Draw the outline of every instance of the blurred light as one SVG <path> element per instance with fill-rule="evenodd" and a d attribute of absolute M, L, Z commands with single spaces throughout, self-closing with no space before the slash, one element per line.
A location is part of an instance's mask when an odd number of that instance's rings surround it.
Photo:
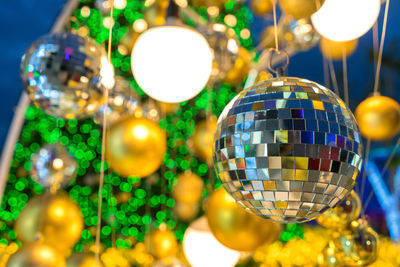
<path fill-rule="evenodd" d="M 182 8 L 183 8 L 187 7 L 188 3 L 187 0 L 175 0 L 175 3 Z"/>
<path fill-rule="evenodd" d="M 187 261 L 194 267 L 230 267 L 235 266 L 240 257 L 240 252 L 228 248 L 224 246 L 214 237 L 209 228 L 207 220 L 205 216 L 193 222 L 186 230 L 183 240 L 183 248 Z"/>
<path fill-rule="evenodd" d="M 224 21 L 228 26 L 232 27 L 236 26 L 237 22 L 237 20 L 235 16 L 231 14 L 229 14 L 225 16 Z"/>
<path fill-rule="evenodd" d="M 114 7 L 117 9 L 123 9 L 125 8 L 127 3 L 126 0 L 114 0 Z"/>
<path fill-rule="evenodd" d="M 82 7 L 80 12 L 82 16 L 86 18 L 87 17 L 90 15 L 91 11 L 89 7 L 88 6 L 84 6 Z"/>
<path fill-rule="evenodd" d="M 137 19 L 133 24 L 133 30 L 136 32 L 140 33 L 145 31 L 148 27 L 148 26 L 147 22 L 143 19 Z"/>
<path fill-rule="evenodd" d="M 101 68 L 100 72 L 101 72 L 102 81 L 101 81 L 104 86 L 109 89 L 113 88 L 115 83 L 114 70 L 113 66 L 112 65 L 108 60 L 106 57 L 102 57 L 101 60 Z"/>
<path fill-rule="evenodd" d="M 240 32 L 240 36 L 242 39 L 246 39 L 250 38 L 251 33 L 250 32 L 249 30 L 245 28 L 246 29 L 242 29 Z"/>
<path fill-rule="evenodd" d="M 53 161 L 53 168 L 57 170 L 58 170 L 62 169 L 64 164 L 63 160 L 59 158 L 55 158 Z"/>
<path fill-rule="evenodd" d="M 219 8 L 215 6 L 211 6 L 207 8 L 207 13 L 212 17 L 217 17 L 219 14 Z"/>
<path fill-rule="evenodd" d="M 320 34 L 328 39 L 335 41 L 349 41 L 358 38 L 366 33 L 374 24 L 379 14 L 380 6 L 380 0 L 325 0 L 325 1 L 321 8 L 315 13 L 311 17 L 314 27 Z"/>
<path fill-rule="evenodd" d="M 114 26 L 114 19 L 110 17 L 105 17 L 103 20 L 103 25 L 104 27 L 109 29 L 109 28 Z"/>
<path fill-rule="evenodd" d="M 124 56 L 128 55 L 128 51 L 129 52 L 127 47 L 123 45 L 119 44 L 117 49 L 120 54 Z"/>
<path fill-rule="evenodd" d="M 194 97 L 201 91 L 208 81 L 212 68 L 212 53 L 205 38 L 197 32 L 187 27 L 171 26 L 161 26 L 150 29 L 139 36 L 132 50 L 131 62 L 132 70 L 135 79 L 143 91 L 153 98 L 162 102 L 175 103 L 185 101 Z"/>

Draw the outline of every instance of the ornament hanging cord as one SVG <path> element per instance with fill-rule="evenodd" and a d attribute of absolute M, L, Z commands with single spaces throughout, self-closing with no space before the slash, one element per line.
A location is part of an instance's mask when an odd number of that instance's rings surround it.
<path fill-rule="evenodd" d="M 278 30 L 277 25 L 276 4 L 276 0 L 272 0 L 273 8 L 273 12 L 274 28 L 275 48 L 270 48 L 269 51 L 269 58 L 267 66 L 268 70 L 276 74 L 277 78 L 283 75 L 286 70 L 288 66 L 290 61 L 289 54 L 284 50 L 279 50 Z M 282 66 L 278 67 L 275 70 L 272 66 L 272 63 L 274 55 L 282 55 L 280 54 L 284 54 L 286 61 Z"/>
<path fill-rule="evenodd" d="M 390 0 L 386 0 L 382 31 L 381 38 L 379 46 L 379 50 L 378 57 L 376 65 L 375 81 L 374 86 L 373 93 L 376 94 L 378 93 L 379 82 L 380 78 L 380 72 L 382 61 L 383 50 L 385 37 L 386 33 L 387 24 L 388 12 L 389 8 Z M 365 166 L 368 164 L 369 154 L 371 140 L 369 137 L 367 140 L 367 146 L 365 154 L 365 161 L 364 165 Z M 366 171 L 365 167 L 364 167 L 364 168 L 362 179 L 362 184 L 361 195 L 360 194 L 361 200 L 364 194 L 365 185 L 366 181 Z M 366 208 L 367 205 L 369 201 L 362 207 L 362 216 L 364 216 Z M 374 195 L 374 190 L 372 190 L 370 194 L 372 196 L 367 198 L 372 198 L 373 193 Z"/>
<path fill-rule="evenodd" d="M 101 223 L 102 207 L 103 194 L 104 178 L 105 170 L 104 172 L 105 158 L 105 152 L 107 128 L 107 121 L 108 99 L 108 88 L 104 86 L 104 103 L 105 101 L 104 108 L 105 112 L 103 114 L 103 119 L 102 142 L 101 159 L 100 176 L 98 198 L 97 222 L 96 232 L 95 247 L 95 258 L 96 262 L 100 262 L 99 256 L 100 244 Z M 111 0 L 111 9 L 110 14 L 111 22 L 109 26 L 109 31 L 108 48 L 107 52 L 108 60 L 111 65 L 111 52 L 112 36 L 113 22 L 114 0 Z"/>

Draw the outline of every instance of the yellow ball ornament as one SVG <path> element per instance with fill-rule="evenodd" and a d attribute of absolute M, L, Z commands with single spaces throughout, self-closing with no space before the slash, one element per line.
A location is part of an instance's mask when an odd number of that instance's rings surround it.
<path fill-rule="evenodd" d="M 250 214 L 237 204 L 233 198 L 228 194 L 224 188 L 220 188 L 212 193 L 206 205 L 205 211 L 208 220 L 209 226 L 216 239 L 225 246 L 232 249 L 240 251 L 252 251 L 264 244 L 273 242 L 278 238 L 280 231 L 280 224 L 265 220 L 255 215 Z"/>
<path fill-rule="evenodd" d="M 279 4 L 282 11 L 283 12 L 291 16 L 296 19 L 304 18 L 308 18 L 309 17 L 319 9 L 322 5 L 324 1 L 325 0 L 279 0 Z"/>
<path fill-rule="evenodd" d="M 321 225 L 327 228 L 344 228 L 348 226 L 351 222 L 359 217 L 361 209 L 361 200 L 357 194 L 353 189 L 346 198 L 333 209 L 328 209 L 327 211 L 317 218 L 317 222 Z"/>
<path fill-rule="evenodd" d="M 253 11 L 253 13 L 259 16 L 263 16 L 271 12 L 273 7 L 273 2 L 271 2 L 275 0 L 251 0 L 250 2 L 250 6 Z"/>
<path fill-rule="evenodd" d="M 197 203 L 184 203 L 176 202 L 174 207 L 173 210 L 174 214 L 176 215 L 179 220 L 186 221 L 190 221 L 195 218 L 199 211 L 199 204 Z"/>
<path fill-rule="evenodd" d="M 101 261 L 96 261 L 95 257 L 93 254 L 87 253 L 77 253 L 68 258 L 66 263 L 66 267 L 103 267 L 103 263 L 102 265 Z"/>
<path fill-rule="evenodd" d="M 359 104 L 355 112 L 355 116 L 359 126 L 361 134 L 366 138 L 370 138 L 375 141 L 382 141 L 390 139 L 399 133 L 400 129 L 400 104 L 391 98 L 377 95 L 368 98 Z"/>
<path fill-rule="evenodd" d="M 201 199 L 203 193 L 204 187 L 204 183 L 201 177 L 200 177 L 194 173 L 188 171 L 183 173 L 182 173 L 177 177 L 177 181 L 172 191 L 172 195 L 175 200 L 179 202 L 185 203 L 189 203 L 189 204 L 197 202 Z"/>
<path fill-rule="evenodd" d="M 147 252 L 157 259 L 161 259 L 173 256 L 177 253 L 177 246 L 178 246 L 176 238 L 174 234 L 171 230 L 167 229 L 165 225 L 161 225 L 159 229 L 155 229 L 146 234 L 144 242 L 146 247 Z"/>
<path fill-rule="evenodd" d="M 251 57 L 249 53 L 245 48 L 241 47 L 240 46 L 238 54 L 238 57 L 235 62 L 233 68 L 229 71 L 223 81 L 231 85 L 237 85 L 243 83 L 244 79 L 247 77 L 249 70 L 250 65 Z"/>
<path fill-rule="evenodd" d="M 342 60 L 343 58 L 343 52 L 347 58 L 348 57 L 353 54 L 356 49 L 358 44 L 358 40 L 356 39 L 348 41 L 343 42 L 339 42 L 330 40 L 323 37 L 321 37 L 320 44 L 320 48 L 321 52 L 324 56 L 333 60 Z"/>
<path fill-rule="evenodd" d="M 203 7 L 207 7 L 214 6 L 219 8 L 223 8 L 224 4 L 228 1 L 226 0 L 192 0 L 190 1 L 193 6 L 197 8 Z"/>
<path fill-rule="evenodd" d="M 196 155 L 204 161 L 212 160 L 213 140 L 217 125 L 217 117 L 213 116 L 207 119 L 202 121 L 197 125 L 194 133 L 192 138 L 193 142 L 193 146 Z"/>
<path fill-rule="evenodd" d="M 24 242 L 33 242 L 38 237 L 42 238 L 43 242 L 59 250 L 60 252 L 65 253 L 80 239 L 84 224 L 83 217 L 78 205 L 63 192 L 60 192 L 56 194 L 46 194 L 32 198 L 18 216 L 15 226 L 15 230 L 20 241 Z"/>
<path fill-rule="evenodd" d="M 131 176 L 142 177 L 148 176 L 157 170 L 162 163 L 166 152 L 167 144 L 165 131 L 159 127 L 159 125 L 152 121 L 144 118 L 129 117 L 114 124 L 110 129 L 106 142 L 106 158 L 111 168 L 122 176 L 127 177 Z"/>
<path fill-rule="evenodd" d="M 14 254 L 10 257 L 6 265 L 8 267 L 65 267 L 66 265 L 65 260 L 63 255 L 55 249 L 48 245 L 39 242 L 34 243 L 26 244 Z M 63 242 L 63 239 L 58 241 Z"/>

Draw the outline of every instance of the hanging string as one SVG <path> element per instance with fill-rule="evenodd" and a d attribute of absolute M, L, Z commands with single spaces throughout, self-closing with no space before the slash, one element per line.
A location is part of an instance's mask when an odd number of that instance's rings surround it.
<path fill-rule="evenodd" d="M 328 63 L 330 74 L 332 81 L 333 86 L 335 94 L 338 96 L 340 96 L 338 84 L 337 80 L 333 63 L 331 58 L 328 58 Z"/>
<path fill-rule="evenodd" d="M 374 94 L 378 93 L 378 89 L 380 77 L 380 72 L 382 60 L 383 50 L 385 37 L 386 33 L 388 13 L 389 8 L 390 0 L 386 0 L 384 16 L 382 31 L 380 43 L 379 48 L 378 59 L 377 57 L 376 68 L 374 88 L 373 90 Z M 369 152 L 370 148 L 371 140 L 369 137 L 367 140 L 367 145 L 365 154 L 366 158 L 364 163 L 365 167 L 368 163 Z M 366 180 L 366 172 L 364 167 L 364 170 L 362 180 L 362 188 L 360 198 L 362 199 L 364 192 Z M 374 193 L 373 189 L 367 199 L 366 203 L 362 209 L 362 215 L 364 215 L 364 213 L 368 204 Z M 374 39 L 374 49 L 375 47 L 377 42 L 375 36 Z M 377 25 L 376 27 L 376 31 L 375 35 L 377 35 Z"/>
<path fill-rule="evenodd" d="M 322 57 L 323 61 L 323 65 L 324 81 L 325 87 L 330 88 L 330 84 L 329 69 L 328 63 L 326 58 L 323 54 Z"/>
<path fill-rule="evenodd" d="M 388 168 L 393 159 L 393 158 L 396 153 L 396 152 L 400 145 L 400 138 L 399 138 L 396 143 L 392 151 L 385 164 L 383 169 L 382 170 L 380 174 L 380 175 L 382 178 Z M 364 205 L 363 212 L 363 214 L 366 210 L 375 192 L 376 191 L 372 190 L 371 191 L 366 200 Z"/>
<path fill-rule="evenodd" d="M 273 5 L 273 11 L 274 27 L 275 44 L 275 48 L 278 52 L 279 51 L 279 47 L 278 34 L 277 23 L 276 6 L 276 0 L 274 0 L 272 1 Z"/>
<path fill-rule="evenodd" d="M 101 222 L 102 209 L 103 191 L 104 181 L 105 149 L 106 143 L 107 125 L 107 121 L 108 99 L 108 89 L 106 86 L 104 89 L 104 108 L 105 112 L 103 114 L 103 121 L 102 140 L 101 161 L 100 172 L 100 176 L 98 196 L 97 224 L 96 230 L 95 249 L 95 258 L 96 262 L 100 262 L 99 254 L 100 250 L 100 244 Z M 108 48 L 107 52 L 108 60 L 111 64 L 111 54 L 112 34 L 113 22 L 109 26 L 109 31 Z M 111 20 L 113 19 L 114 1 L 115 0 L 111 0 L 111 7 L 110 16 Z"/>
<path fill-rule="evenodd" d="M 369 155 L 371 143 L 371 139 L 369 138 L 368 137 L 367 141 L 365 153 L 364 158 L 365 156 L 364 166 L 367 166 L 369 159 Z M 364 194 L 366 181 L 366 168 L 364 167 L 361 184 L 361 188 L 360 199 L 362 200 Z M 364 215 L 364 209 L 362 209 L 362 218 Z"/>
<path fill-rule="evenodd" d="M 373 52 L 374 68 L 375 66 L 374 70 L 376 71 L 376 65 L 378 60 L 377 56 L 378 56 L 379 43 L 378 30 L 378 21 L 376 21 L 373 26 L 372 30 L 373 36 Z"/>
<path fill-rule="evenodd" d="M 373 93 L 378 93 L 378 89 L 380 77 L 380 72 L 382 60 L 383 51 L 384 43 L 386 32 L 387 22 L 388 12 L 389 8 L 390 0 L 386 0 L 385 10 L 384 17 L 383 26 L 382 31 L 380 44 L 378 58 L 377 62 L 375 78 L 374 89 Z"/>
<path fill-rule="evenodd" d="M 347 48 L 343 47 L 342 52 L 342 58 L 343 74 L 343 78 L 344 96 L 345 102 L 348 107 L 349 107 L 349 102 L 348 85 L 348 79 L 347 62 L 346 49 Z"/>

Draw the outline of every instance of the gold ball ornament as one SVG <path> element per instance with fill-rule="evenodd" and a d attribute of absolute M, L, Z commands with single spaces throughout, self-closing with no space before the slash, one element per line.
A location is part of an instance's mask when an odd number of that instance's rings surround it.
<path fill-rule="evenodd" d="M 43 242 L 55 248 L 64 254 L 80 239 L 84 224 L 83 217 L 78 205 L 63 192 L 60 192 L 56 194 L 46 194 L 35 197 L 31 199 L 18 216 L 15 226 L 15 230 L 20 241 L 24 242 L 33 242 L 38 234 L 43 238 Z"/>
<path fill-rule="evenodd" d="M 250 214 L 237 204 L 233 198 L 227 193 L 225 189 L 221 187 L 212 193 L 206 205 L 205 212 L 208 220 L 209 226 L 216 239 L 225 246 L 234 250 L 243 251 L 252 251 L 264 244 L 271 243 L 277 239 L 281 230 L 279 224 L 265 220 L 255 215 Z"/>
<path fill-rule="evenodd" d="M 333 233 L 333 240 L 337 249 L 338 249 L 337 256 L 343 263 L 344 266 L 366 266 L 376 261 L 378 253 L 378 247 L 379 237 L 377 233 L 370 227 L 367 221 L 363 219 L 359 219 L 359 220 L 351 222 L 349 229 L 345 232 L 337 232 Z"/>
<path fill-rule="evenodd" d="M 169 1 L 167 0 L 157 0 L 152 2 L 155 2 L 147 7 L 145 2 L 145 8 L 143 12 L 144 17 L 149 26 L 151 27 L 165 24 L 169 5 Z M 145 1 L 147 2 L 151 2 L 152 1 Z"/>
<path fill-rule="evenodd" d="M 73 254 L 72 256 L 68 258 L 66 263 L 66 267 L 103 267 L 103 263 L 102 265 L 101 261 L 96 261 L 94 254 L 86 253 L 75 253 L 77 254 Z"/>
<path fill-rule="evenodd" d="M 195 218 L 199 211 L 199 204 L 197 203 L 184 203 L 176 202 L 174 207 L 173 210 L 174 214 L 176 215 L 179 220 L 186 221 L 190 221 Z"/>
<path fill-rule="evenodd" d="M 210 7 L 212 6 L 220 8 L 220 9 L 224 7 L 224 4 L 229 0 L 190 0 L 192 1 L 188 1 L 196 8 L 205 7 Z"/>
<path fill-rule="evenodd" d="M 348 196 L 340 203 L 333 209 L 329 209 L 324 213 L 321 216 L 317 217 L 317 222 L 321 225 L 327 228 L 344 228 L 348 226 L 351 222 L 359 217 L 361 209 L 361 201 L 359 197 L 353 189 Z"/>
<path fill-rule="evenodd" d="M 63 255 L 55 249 L 48 245 L 39 242 L 34 243 L 26 244 L 14 254 L 10 257 L 6 265 L 8 267 L 65 267 L 66 265 L 65 260 Z M 63 239 L 58 241 L 63 242 Z"/>
<path fill-rule="evenodd" d="M 320 48 L 321 52 L 324 56 L 333 60 L 342 60 L 343 58 L 343 52 L 347 58 L 348 57 L 352 55 L 356 49 L 358 45 L 358 40 L 356 39 L 348 41 L 342 42 L 333 41 L 323 37 L 321 37 L 320 44 Z"/>
<path fill-rule="evenodd" d="M 200 122 L 196 127 L 195 131 L 193 135 L 193 146 L 196 155 L 204 161 L 208 161 L 212 159 L 212 154 L 214 134 L 216 130 L 217 124 L 217 117 L 213 116 L 207 119 Z"/>
<path fill-rule="evenodd" d="M 192 172 L 188 171 L 183 173 L 182 173 L 177 177 L 177 181 L 172 191 L 172 195 L 175 200 L 179 202 L 189 204 L 197 202 L 201 199 L 204 189 L 204 183 L 201 177 Z"/>
<path fill-rule="evenodd" d="M 223 81 L 231 85 L 237 85 L 243 83 L 244 79 L 247 77 L 249 70 L 250 65 L 251 57 L 246 48 L 240 47 L 238 53 L 238 57 L 235 62 L 233 67 L 226 75 Z"/>
<path fill-rule="evenodd" d="M 385 96 L 376 95 L 368 98 L 359 104 L 355 112 L 355 116 L 359 126 L 361 134 L 366 138 L 370 138 L 375 141 L 382 141 L 391 139 L 399 133 L 400 129 L 400 104 L 393 99 Z"/>
<path fill-rule="evenodd" d="M 144 242 L 146 247 L 147 252 L 157 259 L 161 259 L 173 256 L 176 254 L 178 244 L 176 238 L 174 234 L 171 230 L 167 229 L 165 225 L 161 225 L 159 229 L 155 229 L 146 234 Z"/>
<path fill-rule="evenodd" d="M 254 14 L 258 15 L 259 16 L 263 16 L 271 12 L 273 8 L 273 2 L 271 2 L 275 0 L 251 0 L 250 2 L 250 6 Z"/>
<path fill-rule="evenodd" d="M 281 9 L 284 13 L 289 15 L 296 19 L 304 18 L 308 18 L 309 17 L 319 9 L 322 5 L 324 1 L 325 0 L 279 0 L 279 5 Z"/>
<path fill-rule="evenodd" d="M 144 118 L 129 117 L 114 124 L 111 128 L 106 140 L 106 158 L 111 168 L 122 176 L 127 177 L 131 176 L 142 177 L 148 176 L 158 169 L 162 163 L 166 152 L 166 148 L 167 144 L 165 131 L 159 127 L 159 125 L 152 121 Z"/>

